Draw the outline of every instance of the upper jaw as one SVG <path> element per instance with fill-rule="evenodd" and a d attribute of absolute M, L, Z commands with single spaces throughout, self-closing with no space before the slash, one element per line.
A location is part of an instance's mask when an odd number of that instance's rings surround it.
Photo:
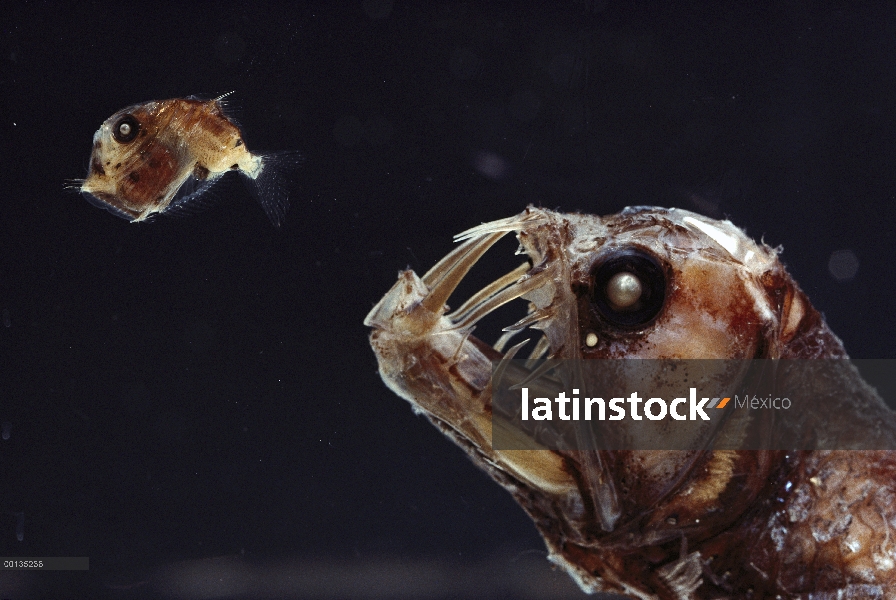
<path fill-rule="evenodd" d="M 535 246 L 539 238 L 534 229 L 552 225 L 553 214 L 535 209 L 529 209 L 518 216 L 482 225 L 458 236 L 463 242 L 422 277 L 409 270 L 401 272 L 396 283 L 368 314 L 363 323 L 372 328 L 371 344 L 377 356 L 381 376 L 388 386 L 472 454 L 477 462 L 549 494 L 577 494 L 575 481 L 563 466 L 563 458 L 552 452 L 499 452 L 492 448 L 491 378 L 495 362 L 512 358 L 525 343 L 504 350 L 510 335 L 531 326 L 549 332 L 559 277 L 557 264 Z M 535 262 L 533 267 L 526 262 L 486 287 L 449 314 L 445 302 L 470 269 L 498 240 L 511 231 L 518 232 L 524 249 Z M 506 329 L 510 330 L 494 348 L 471 336 L 476 323 L 489 312 L 516 298 L 529 300 L 534 309 L 526 318 Z M 533 352 L 542 354 L 555 347 L 541 343 Z"/>
<path fill-rule="evenodd" d="M 434 338 L 456 335 L 466 340 L 481 319 L 501 306 L 519 297 L 530 302 L 530 312 L 525 318 L 504 328 L 505 333 L 493 348 L 502 353 L 510 338 L 528 327 L 545 331 L 550 349 L 555 351 L 565 345 L 562 332 L 551 333 L 559 317 L 570 317 L 561 309 L 575 306 L 573 299 L 563 297 L 564 287 L 557 283 L 568 280 L 568 264 L 557 255 L 563 245 L 550 238 L 560 236 L 562 221 L 556 214 L 530 207 L 520 215 L 480 225 L 455 236 L 456 241 L 463 242 L 421 277 L 410 271 L 400 272 L 398 281 L 367 315 L 364 324 L 375 329 L 375 335 L 399 338 L 406 342 L 428 340 L 441 346 Z M 526 254 L 530 259 L 483 288 L 450 313 L 445 303 L 470 270 L 490 248 L 509 232 L 516 232 L 521 245 L 516 254 Z M 542 344 L 538 351 L 543 353 L 547 348 Z"/>

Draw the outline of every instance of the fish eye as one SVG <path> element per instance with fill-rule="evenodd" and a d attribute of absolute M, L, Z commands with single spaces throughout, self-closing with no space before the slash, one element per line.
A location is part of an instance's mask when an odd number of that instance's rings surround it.
<path fill-rule="evenodd" d="M 129 143 L 135 139 L 140 129 L 140 124 L 138 120 L 130 114 L 126 114 L 116 121 L 112 128 L 112 134 L 114 139 L 120 143 Z"/>
<path fill-rule="evenodd" d="M 666 278 L 664 270 L 659 261 L 650 254 L 640 249 L 632 248 L 616 252 L 596 264 L 592 270 L 590 298 L 592 306 L 604 321 L 614 326 L 626 328 L 638 328 L 649 324 L 659 313 L 663 306 L 666 292 Z"/>

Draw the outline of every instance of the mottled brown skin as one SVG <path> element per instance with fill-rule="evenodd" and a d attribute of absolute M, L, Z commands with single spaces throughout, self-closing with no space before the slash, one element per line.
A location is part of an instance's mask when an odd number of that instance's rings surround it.
<path fill-rule="evenodd" d="M 713 452 L 496 450 L 491 447 L 491 362 L 505 355 L 469 334 L 474 320 L 446 313 L 445 300 L 469 268 L 505 231 L 516 231 L 533 267 L 506 291 L 531 302 L 532 327 L 543 331 L 552 355 L 559 358 L 846 358 L 844 347 L 768 247 L 755 244 L 734 226 L 677 210 L 639 209 L 604 218 L 559 214 L 531 208 L 517 217 L 476 228 L 468 241 L 421 279 L 408 270 L 366 318 L 383 380 L 452 439 L 520 502 L 544 538 L 553 561 L 567 570 L 586 591 L 614 592 L 634 598 L 671 600 L 725 598 L 896 598 L 896 456 L 884 451 L 717 451 Z M 634 329 L 615 328 L 590 308 L 592 266 L 618 248 L 634 248 L 653 254 L 666 270 L 667 290 L 662 311 L 649 323 Z M 807 394 L 826 397 L 830 422 L 849 421 L 858 434 L 881 442 L 878 447 L 893 447 L 895 418 L 853 368 L 831 374 L 820 360 L 818 370 L 795 381 Z"/>
<path fill-rule="evenodd" d="M 250 174 L 256 174 L 259 160 L 246 150 L 240 130 L 224 113 L 218 100 L 173 99 L 145 103 L 123 109 L 108 119 L 95 135 L 88 176 L 80 188 L 132 221 L 139 221 L 164 210 L 187 179 L 192 176 L 201 181 L 213 179 L 230 170 L 241 169 Z M 133 141 L 119 142 L 111 131 L 124 115 L 131 115 L 139 125 L 139 132 Z"/>

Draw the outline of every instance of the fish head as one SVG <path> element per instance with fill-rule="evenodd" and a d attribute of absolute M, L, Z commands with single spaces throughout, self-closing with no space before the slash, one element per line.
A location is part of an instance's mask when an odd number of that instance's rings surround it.
<path fill-rule="evenodd" d="M 611 216 L 566 215 L 531 209 L 534 219 L 521 221 L 517 235 L 533 266 L 532 272 L 546 272 L 546 284 L 524 295 L 542 318 L 531 326 L 542 330 L 550 343 L 549 354 L 559 358 L 689 358 L 715 358 L 738 359 L 775 355 L 782 307 L 777 296 L 789 281 L 774 249 L 755 242 L 730 222 L 713 220 L 685 210 L 635 206 Z M 489 230 L 487 223 L 464 235 L 481 235 Z"/>
<path fill-rule="evenodd" d="M 685 210 L 638 206 L 607 217 L 561 213 L 530 207 L 520 215 L 477 226 L 455 237 L 463 243 L 421 278 L 409 270 L 366 319 L 376 336 L 423 340 L 453 334 L 469 336 L 477 322 L 502 305 L 518 298 L 528 302 L 529 314 L 516 324 L 507 324 L 505 339 L 497 344 L 499 356 L 508 339 L 527 328 L 540 331 L 545 338 L 540 355 L 555 358 L 734 359 L 779 357 L 784 344 L 794 336 L 797 320 L 805 315 L 801 293 L 778 259 L 776 249 L 754 241 L 729 221 L 718 221 Z M 449 313 L 446 302 L 466 274 L 498 240 L 509 232 L 514 232 L 528 261 Z"/>
<path fill-rule="evenodd" d="M 184 149 L 172 143 L 162 133 L 171 118 L 170 109 L 162 102 L 149 102 L 125 108 L 108 118 L 94 135 L 88 175 L 80 188 L 88 200 L 118 216 L 132 220 L 140 220 L 165 205 L 182 182 L 183 160 Z"/>
<path fill-rule="evenodd" d="M 364 324 L 372 328 L 371 341 L 384 382 L 460 446 L 497 481 L 510 491 L 539 527 L 555 562 L 565 567 L 585 590 L 637 594 L 595 549 L 648 547 L 683 537 L 702 539 L 721 530 L 747 508 L 766 481 L 774 462 L 767 453 L 693 450 L 614 451 L 548 449 L 534 437 L 521 445 L 532 450 L 497 450 L 492 445 L 494 428 L 501 426 L 492 403 L 492 375 L 519 353 L 525 342 L 507 348 L 513 336 L 532 329 L 539 340 L 528 358 L 593 359 L 739 359 L 783 357 L 800 338 L 808 348 L 807 331 L 820 319 L 778 259 L 776 250 L 753 240 L 729 222 L 713 220 L 685 210 L 638 206 L 607 217 L 561 213 L 530 207 L 521 214 L 475 227 L 456 237 L 463 242 L 422 277 L 409 270 L 401 272 L 397 283 L 368 314 Z M 464 277 L 502 236 L 515 232 L 527 261 L 450 311 L 446 303 Z M 489 344 L 472 334 L 477 322 L 500 307 L 518 298 L 527 303 L 528 315 L 508 326 L 498 343 Z M 840 347 L 833 335 L 827 343 Z"/>

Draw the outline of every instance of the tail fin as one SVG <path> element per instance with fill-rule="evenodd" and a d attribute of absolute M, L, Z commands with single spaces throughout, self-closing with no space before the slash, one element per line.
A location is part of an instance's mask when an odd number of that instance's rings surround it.
<path fill-rule="evenodd" d="M 282 225 L 286 213 L 289 207 L 289 189 L 294 179 L 296 170 L 304 159 L 298 152 L 282 152 L 260 156 L 261 165 L 257 170 L 254 178 L 249 176 L 245 179 L 247 187 L 255 199 L 260 203 L 274 226 L 278 228 Z"/>

